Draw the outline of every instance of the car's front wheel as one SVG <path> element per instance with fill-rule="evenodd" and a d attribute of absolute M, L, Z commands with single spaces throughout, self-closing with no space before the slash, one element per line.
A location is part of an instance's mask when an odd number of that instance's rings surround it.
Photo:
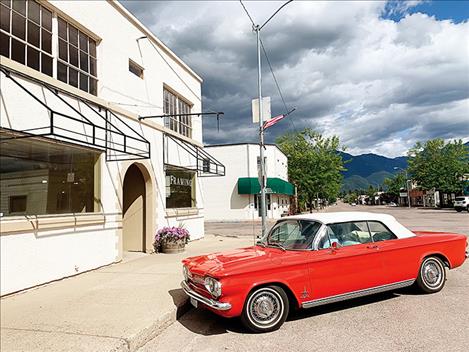
<path fill-rule="evenodd" d="M 240 319 L 247 328 L 254 332 L 268 332 L 276 330 L 285 322 L 289 312 L 289 303 L 287 295 L 282 288 L 274 285 L 259 288 L 252 291 L 249 295 L 247 299 Z"/>
<path fill-rule="evenodd" d="M 435 256 L 432 256 L 425 258 L 421 265 L 416 283 L 417 287 L 422 291 L 426 293 L 435 293 L 440 291 L 443 287 L 445 283 L 446 279 L 446 275 L 445 266 L 441 259 Z"/>

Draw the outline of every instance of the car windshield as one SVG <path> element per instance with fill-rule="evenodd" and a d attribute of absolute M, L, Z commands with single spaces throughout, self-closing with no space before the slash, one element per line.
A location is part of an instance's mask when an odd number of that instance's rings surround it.
<path fill-rule="evenodd" d="M 316 234 L 321 226 L 321 224 L 317 222 L 305 220 L 283 220 L 276 223 L 265 238 L 260 241 L 260 244 L 268 246 L 277 247 L 287 250 L 294 250 L 311 249 L 314 238 Z"/>

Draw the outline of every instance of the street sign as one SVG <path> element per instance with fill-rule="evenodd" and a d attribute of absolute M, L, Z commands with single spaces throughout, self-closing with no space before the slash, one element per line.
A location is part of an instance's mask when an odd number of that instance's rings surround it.
<path fill-rule="evenodd" d="M 263 97 L 262 99 L 263 111 L 263 122 L 267 121 L 271 119 L 271 101 L 270 97 Z M 253 123 L 259 123 L 259 99 L 253 99 L 252 102 L 252 117 Z"/>

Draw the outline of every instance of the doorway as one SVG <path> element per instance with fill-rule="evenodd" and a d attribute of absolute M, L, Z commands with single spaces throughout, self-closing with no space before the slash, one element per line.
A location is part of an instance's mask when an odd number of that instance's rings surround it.
<path fill-rule="evenodd" d="M 122 224 L 123 242 L 123 251 L 145 252 L 146 214 L 146 197 L 145 180 L 141 171 L 134 163 L 127 170 L 124 178 L 123 189 L 123 220 Z"/>

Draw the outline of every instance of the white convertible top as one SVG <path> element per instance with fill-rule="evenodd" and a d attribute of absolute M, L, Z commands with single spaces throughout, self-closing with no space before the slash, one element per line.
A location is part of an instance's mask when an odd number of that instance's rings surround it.
<path fill-rule="evenodd" d="M 287 219 L 300 219 L 317 221 L 326 225 L 328 224 L 355 221 L 377 221 L 381 222 L 385 225 L 399 238 L 406 238 L 415 236 L 415 234 L 398 222 L 393 216 L 386 214 L 363 212 L 331 212 L 327 213 L 317 213 L 296 215 L 282 218 L 282 220 Z"/>

